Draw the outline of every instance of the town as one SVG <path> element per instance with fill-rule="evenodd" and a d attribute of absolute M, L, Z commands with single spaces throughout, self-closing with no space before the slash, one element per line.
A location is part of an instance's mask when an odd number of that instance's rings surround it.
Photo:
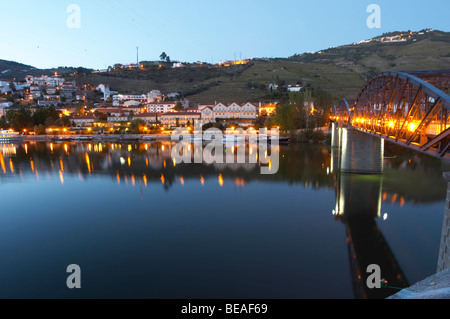
<path fill-rule="evenodd" d="M 0 129 L 12 129 L 24 135 L 121 134 L 145 134 L 166 133 L 177 127 L 192 127 L 197 120 L 203 125 L 213 126 L 223 129 L 230 127 L 238 127 L 247 128 L 255 125 L 257 118 L 261 115 L 267 116 L 273 114 L 276 109 L 276 104 L 272 103 L 253 102 L 241 103 L 222 103 L 218 101 L 214 101 L 210 104 L 191 105 L 187 99 L 179 99 L 176 93 L 164 94 L 158 90 L 153 90 L 147 93 L 136 95 L 121 94 L 112 90 L 108 84 L 101 84 L 97 86 L 79 85 L 72 79 L 60 76 L 56 73 L 51 76 L 27 76 L 23 81 L 11 80 L 0 80 Z M 298 85 L 287 88 L 294 92 L 298 92 L 303 88 Z"/>

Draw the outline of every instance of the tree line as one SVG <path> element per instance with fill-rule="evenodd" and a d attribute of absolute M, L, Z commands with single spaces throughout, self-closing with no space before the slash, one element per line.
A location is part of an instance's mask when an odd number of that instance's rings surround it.
<path fill-rule="evenodd" d="M 70 122 L 69 117 L 63 116 L 62 112 L 58 111 L 52 106 L 47 108 L 41 108 L 32 113 L 30 109 L 24 107 L 8 110 L 4 116 L 0 120 L 0 128 L 10 128 L 16 131 L 21 132 L 25 130 L 30 131 L 34 131 L 38 134 L 45 130 L 45 128 L 53 125 L 62 126 L 69 126 Z"/>
<path fill-rule="evenodd" d="M 300 92 L 290 92 L 281 96 L 280 101 L 277 103 L 275 112 L 270 115 L 264 113 L 259 116 L 256 124 L 260 127 L 279 127 L 280 133 L 294 137 L 296 136 L 299 129 L 309 133 L 313 132 L 317 128 L 323 127 L 328 125 L 331 112 L 333 105 L 333 96 L 327 92 L 319 88 L 306 88 Z"/>

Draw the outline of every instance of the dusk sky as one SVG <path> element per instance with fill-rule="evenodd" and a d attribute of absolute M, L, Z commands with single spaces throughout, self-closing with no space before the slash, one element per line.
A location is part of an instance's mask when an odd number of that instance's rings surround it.
<path fill-rule="evenodd" d="M 450 0 L 411 1 L 363 0 L 322 1 L 284 0 L 232 0 L 226 1 L 204 0 L 141 1 L 135 0 L 121 1 L 82 0 L 10 1 L 2 0 L 1 41 L 0 59 L 11 60 L 41 68 L 48 68 L 60 66 L 81 66 L 99 69 L 118 63 L 134 63 L 136 59 L 136 46 L 139 46 L 139 61 L 157 60 L 163 51 L 174 60 L 185 62 L 202 61 L 212 63 L 233 59 L 259 57 L 288 57 L 298 53 L 310 52 L 355 42 L 393 31 L 417 31 L 428 28 L 450 32 Z M 381 10 L 381 28 L 369 28 L 366 22 L 371 13 L 366 12 L 369 4 L 377 4 Z M 79 27 L 70 28 L 66 22 L 73 12 L 66 12 L 71 3 L 80 7 Z"/>

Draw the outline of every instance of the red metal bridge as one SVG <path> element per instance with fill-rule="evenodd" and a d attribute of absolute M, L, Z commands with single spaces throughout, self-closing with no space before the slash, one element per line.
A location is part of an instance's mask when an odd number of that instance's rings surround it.
<path fill-rule="evenodd" d="M 436 157 L 450 160 L 450 97 L 448 93 L 450 85 L 450 70 L 428 70 L 426 71 L 394 71 L 384 72 L 369 80 L 362 89 L 356 99 L 345 99 L 335 106 L 332 120 L 336 121 L 343 125 L 347 125 L 359 130 Z"/>

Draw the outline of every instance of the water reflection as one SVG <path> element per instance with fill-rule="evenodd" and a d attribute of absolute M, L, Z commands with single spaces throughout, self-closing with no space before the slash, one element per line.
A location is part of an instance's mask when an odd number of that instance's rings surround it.
<path fill-rule="evenodd" d="M 450 169 L 443 162 L 386 144 L 385 173 L 381 176 L 368 176 L 339 174 L 338 164 L 340 159 L 333 149 L 318 145 L 279 146 L 280 164 L 276 175 L 260 175 L 260 163 L 217 163 L 207 164 L 211 159 L 206 158 L 203 164 L 186 164 L 177 162 L 172 156 L 173 143 L 167 142 L 152 143 L 36 143 L 0 145 L 0 188 L 9 184 L 52 178 L 66 188 L 74 179 L 84 182 L 96 178 L 105 178 L 112 183 L 139 193 L 141 200 L 145 195 L 145 190 L 154 185 L 161 187 L 168 193 L 175 193 L 176 186 L 186 189 L 193 186 L 204 189 L 214 184 L 220 192 L 226 192 L 229 185 L 241 190 L 261 182 L 276 186 L 298 186 L 298 193 L 306 190 L 335 192 L 336 201 L 329 204 L 328 219 L 335 219 L 345 230 L 345 244 L 347 248 L 353 293 L 355 298 L 383 298 L 396 292 L 391 290 L 368 290 L 365 285 L 367 264 L 379 264 L 383 270 L 383 276 L 393 285 L 404 288 L 410 284 L 400 262 L 391 249 L 377 222 L 387 218 L 387 212 L 382 209 L 383 205 L 394 205 L 400 208 L 408 204 L 439 202 L 444 202 L 447 189 L 446 181 L 442 177 L 442 172 Z M 280 204 L 289 200 L 280 192 L 264 193 L 260 196 L 269 197 Z M 246 156 L 257 154 L 257 145 L 249 145 L 244 152 Z M 201 149 L 192 144 L 193 156 Z M 317 201 L 307 208 L 313 210 L 319 205 Z M 297 211 L 301 211 L 302 207 L 293 207 Z M 307 243 L 297 243 L 301 247 Z M 323 211 L 316 211 L 317 216 Z"/>
<path fill-rule="evenodd" d="M 281 153 L 279 147 L 281 167 L 278 173 L 273 176 L 264 176 L 260 174 L 260 168 L 263 164 L 257 159 L 257 145 L 248 145 L 245 150 L 246 161 L 238 161 L 238 154 L 231 149 L 235 157 L 235 163 L 216 163 L 208 152 L 203 154 L 203 164 L 178 163 L 172 155 L 173 143 L 167 142 L 134 144 L 104 143 L 30 143 L 19 145 L 1 145 L 1 151 L 0 163 L 3 174 L 2 183 L 12 180 L 17 176 L 15 168 L 25 172 L 33 173 L 38 179 L 40 175 L 57 174 L 64 181 L 64 175 L 75 175 L 83 179 L 93 175 L 110 175 L 119 185 L 121 181 L 134 181 L 131 185 L 138 183 L 146 184 L 150 181 L 159 181 L 168 191 L 176 181 L 183 183 L 188 179 L 198 180 L 203 185 L 209 177 L 215 177 L 221 186 L 228 180 L 238 186 L 245 186 L 247 182 L 254 180 L 268 180 L 276 182 L 300 183 L 314 188 L 327 187 L 333 187 L 333 180 L 329 173 L 330 158 L 327 150 L 322 148 L 310 149 L 304 151 L 300 148 L 294 148 L 282 147 Z M 193 156 L 203 150 L 193 143 Z M 302 152 L 303 156 L 297 158 L 298 152 Z M 252 161 L 248 161 L 249 157 L 253 157 Z M 228 151 L 224 147 L 224 154 Z M 270 161 L 267 165 L 270 170 Z M 265 157 L 269 157 L 266 151 Z"/>

